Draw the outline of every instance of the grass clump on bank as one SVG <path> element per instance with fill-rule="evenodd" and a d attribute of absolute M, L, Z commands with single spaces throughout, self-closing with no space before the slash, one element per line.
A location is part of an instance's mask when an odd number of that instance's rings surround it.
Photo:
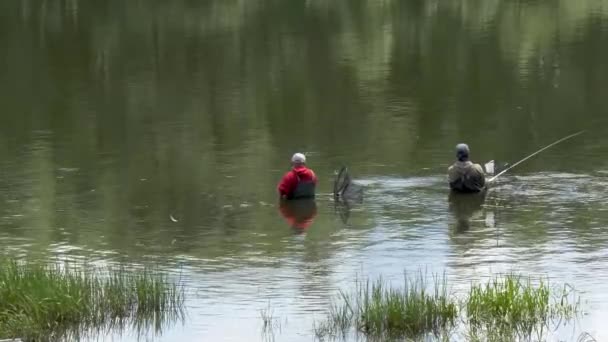
<path fill-rule="evenodd" d="M 95 269 L 86 271 L 63 268 L 57 265 L 46 265 L 3 259 L 0 262 L 0 338 L 43 336 L 47 338 L 60 336 L 68 331 L 92 329 L 99 329 L 105 326 L 132 321 L 138 324 L 148 319 L 155 324 L 160 320 L 180 316 L 183 312 L 183 294 L 181 288 L 169 282 L 164 276 L 147 271 L 129 273 L 123 269 L 109 270 Z"/>
<path fill-rule="evenodd" d="M 405 279 L 403 288 L 396 289 L 388 286 L 382 279 L 372 282 L 358 283 L 354 295 L 341 294 L 342 303 L 331 308 L 327 322 L 316 328 L 316 336 L 335 335 L 339 332 L 343 333 L 352 327 L 369 336 L 389 336 L 393 337 L 406 336 L 416 336 L 431 332 L 437 332 L 453 326 L 458 314 L 458 310 L 456 302 L 452 300 L 447 291 L 446 282 L 438 277 L 434 278 L 433 290 L 429 290 L 423 276 L 419 274 L 414 280 Z"/>

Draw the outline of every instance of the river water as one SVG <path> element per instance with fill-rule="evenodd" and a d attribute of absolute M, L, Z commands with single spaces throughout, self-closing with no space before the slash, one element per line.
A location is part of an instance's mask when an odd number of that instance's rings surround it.
<path fill-rule="evenodd" d="M 497 0 L 411 1 L 388 0 L 306 1 L 259 0 L 157 1 L 4 0 L 0 4 L 0 105 L 0 244 L 4 254 L 23 258 L 157 267 L 186 286 L 188 319 L 157 334 L 140 337 L 129 331 L 99 336 L 106 341 L 263 341 L 261 311 L 270 307 L 275 318 L 274 338 L 278 341 L 312 341 L 314 324 L 322 319 L 338 289 L 351 289 L 357 276 L 401 280 L 404 271 L 445 272 L 453 291 L 466 291 L 471 281 L 508 271 L 548 278 L 557 284 L 569 283 L 579 291 L 585 314 L 571 325 L 547 336 L 548 340 L 575 341 L 585 331 L 600 341 L 608 338 L 608 160 L 608 0 L 503 1 Z M 583 129 L 587 132 L 531 159 L 503 177 L 483 204 L 449 200 L 444 177 L 457 142 L 468 142 L 475 161 L 514 162 L 557 139 Z M 293 228 L 289 208 L 279 207 L 275 187 L 288 166 L 291 153 L 303 151 L 321 180 L 312 224 L 303 229 Z M 334 171 L 346 164 L 355 179 L 366 186 L 363 203 L 347 208 L 336 206 L 331 196 Z"/>

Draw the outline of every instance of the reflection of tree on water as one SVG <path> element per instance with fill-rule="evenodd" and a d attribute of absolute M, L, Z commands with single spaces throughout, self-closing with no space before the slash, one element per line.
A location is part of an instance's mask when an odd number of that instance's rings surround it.
<path fill-rule="evenodd" d="M 315 199 L 301 199 L 299 200 L 281 200 L 279 208 L 280 212 L 292 228 L 298 231 L 301 231 L 310 227 L 314 220 L 317 214 L 317 209 Z"/>

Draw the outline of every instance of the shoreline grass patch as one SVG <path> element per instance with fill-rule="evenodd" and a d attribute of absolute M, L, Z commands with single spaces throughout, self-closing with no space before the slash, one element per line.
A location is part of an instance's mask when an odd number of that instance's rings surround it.
<path fill-rule="evenodd" d="M 351 294 L 340 290 L 340 299 L 331 305 L 326 318 L 321 323 L 315 322 L 314 333 L 319 340 L 342 338 L 346 339 L 353 334 L 362 334 L 368 339 L 391 339 L 395 338 L 424 339 L 432 335 L 439 340 L 446 339 L 455 334 L 471 340 L 496 341 L 526 339 L 537 337 L 539 341 L 550 329 L 551 324 L 560 323 L 576 316 L 580 311 L 580 303 L 572 288 L 566 285 L 561 288 L 552 287 L 546 279 L 536 281 L 513 274 L 495 276 L 485 284 L 471 284 L 470 290 L 458 297 L 449 292 L 446 277 L 433 276 L 433 283 L 428 286 L 421 271 L 417 276 L 410 280 L 406 278 L 403 287 L 393 288 L 381 279 L 363 282 L 356 281 L 355 289 Z"/>
<path fill-rule="evenodd" d="M 427 285 L 424 277 L 421 273 L 413 279 L 405 278 L 403 288 L 392 288 L 382 278 L 375 281 L 358 282 L 353 294 L 341 293 L 341 303 L 332 306 L 325 322 L 315 328 L 315 334 L 319 336 L 336 335 L 340 333 L 345 334 L 348 329 L 353 328 L 362 333 L 369 336 L 388 336 L 393 337 L 418 336 L 429 333 L 437 333 L 453 327 L 458 315 L 458 309 L 457 304 L 448 293 L 445 278 L 434 277 L 434 285 L 431 290 Z"/>
<path fill-rule="evenodd" d="M 157 326 L 161 320 L 178 318 L 182 316 L 184 299 L 182 288 L 171 282 L 163 275 L 146 270 L 142 271 L 128 271 L 124 269 L 97 269 L 77 270 L 59 266 L 18 261 L 10 259 L 0 259 L 0 338 L 34 338 L 42 336 L 46 339 L 55 339 L 77 331 L 98 330 L 106 326 L 115 326 L 118 322 L 123 325 L 130 322 L 140 326 L 145 320 Z"/>
<path fill-rule="evenodd" d="M 579 312 L 579 301 L 573 297 L 573 290 L 566 285 L 557 293 L 552 290 L 547 280 L 540 279 L 536 282 L 518 275 L 509 274 L 502 276 L 498 276 L 488 281 L 485 285 L 473 284 L 465 302 L 466 315 L 470 328 L 474 331 L 480 329 L 506 332 L 511 331 L 528 335 L 541 332 L 548 323 L 554 319 L 570 319 Z"/>

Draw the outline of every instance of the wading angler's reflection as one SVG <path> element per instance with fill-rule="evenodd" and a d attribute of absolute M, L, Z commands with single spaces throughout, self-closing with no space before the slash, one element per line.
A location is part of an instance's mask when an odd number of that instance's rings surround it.
<path fill-rule="evenodd" d="M 449 205 L 449 210 L 454 218 L 454 223 L 450 225 L 454 234 L 463 234 L 468 232 L 473 228 L 481 229 L 496 228 L 496 203 L 487 203 L 494 201 L 487 198 L 486 193 L 472 194 L 466 194 L 451 192 L 448 199 Z M 496 239 L 500 238 L 497 234 Z"/>
<path fill-rule="evenodd" d="M 315 199 L 301 199 L 299 200 L 281 200 L 279 208 L 281 214 L 290 226 L 292 228 L 298 232 L 305 230 L 311 226 L 317 214 L 317 209 Z"/>
<path fill-rule="evenodd" d="M 482 207 L 486 197 L 486 193 L 485 192 L 474 194 L 464 194 L 451 191 L 448 199 L 449 203 L 449 209 L 456 221 L 456 227 L 455 232 L 460 233 L 465 232 L 469 230 L 471 226 L 471 221 L 474 215 L 482 211 Z"/>

